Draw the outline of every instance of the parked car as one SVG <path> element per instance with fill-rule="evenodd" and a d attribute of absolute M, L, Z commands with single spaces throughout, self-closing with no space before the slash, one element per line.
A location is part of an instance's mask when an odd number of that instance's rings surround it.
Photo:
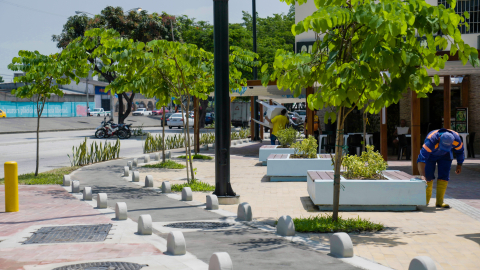
<path fill-rule="evenodd" d="M 301 118 L 303 123 L 304 121 L 305 123 L 306 114 L 306 110 L 296 110 L 295 113 L 297 113 Z"/>
<path fill-rule="evenodd" d="M 7 116 L 5 111 L 0 110 L 0 118 L 6 118 L 6 116 Z"/>
<path fill-rule="evenodd" d="M 206 113 L 205 124 L 208 125 L 213 123 L 214 122 L 214 118 L 213 113 Z"/>
<path fill-rule="evenodd" d="M 303 123 L 303 121 L 301 117 L 298 113 L 294 112 L 288 112 L 287 115 L 288 118 L 293 122 L 297 124 L 299 124 Z"/>
<path fill-rule="evenodd" d="M 183 121 L 186 120 L 184 121 L 188 120 L 185 118 L 187 117 L 185 113 L 183 113 L 183 117 L 182 118 L 182 113 L 174 113 L 168 118 L 167 123 L 167 124 L 170 130 L 171 129 L 174 127 L 182 128 L 184 126 Z M 188 122 L 189 126 L 192 127 L 193 127 L 194 123 L 194 119 L 193 117 L 189 117 Z"/>
<path fill-rule="evenodd" d="M 145 108 L 140 108 L 138 109 L 131 114 L 134 116 L 142 115 L 143 116 L 148 115 L 152 115 L 152 111 L 149 111 Z"/>
<path fill-rule="evenodd" d="M 155 115 L 162 115 L 163 113 L 163 109 L 154 109 L 156 110 L 152 110 L 152 114 Z M 167 109 L 165 109 L 165 112 L 167 113 L 170 111 Z"/>
<path fill-rule="evenodd" d="M 167 112 L 165 114 L 166 119 L 165 117 L 165 124 L 167 124 L 168 120 L 171 115 L 173 115 L 173 113 Z M 163 114 L 164 113 L 160 114 L 160 121 L 162 127 L 163 125 Z"/>
<path fill-rule="evenodd" d="M 105 116 L 110 116 L 111 112 L 109 111 L 104 111 L 104 109 L 102 108 L 94 108 L 93 111 L 90 111 L 90 116 L 98 116 L 96 117 Z"/>

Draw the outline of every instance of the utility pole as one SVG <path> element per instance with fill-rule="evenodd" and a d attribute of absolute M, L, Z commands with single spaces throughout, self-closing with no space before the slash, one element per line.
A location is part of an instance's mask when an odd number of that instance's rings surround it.
<path fill-rule="evenodd" d="M 87 100 L 86 104 L 87 102 L 86 106 L 87 104 L 86 109 L 86 115 L 88 118 L 89 114 L 88 116 L 89 102 L 89 97 L 88 82 L 88 78 L 90 74 L 91 73 L 88 73 L 86 79 L 86 95 L 87 99 L 86 102 Z"/>
<path fill-rule="evenodd" d="M 215 126 L 215 189 L 214 193 L 218 198 L 220 204 L 234 204 L 239 203 L 239 197 L 232 189 L 230 181 L 230 112 L 229 81 L 229 43 L 228 0 L 213 0 L 214 16 L 214 84 L 216 104 L 215 109 L 215 115 L 216 119 Z"/>
<path fill-rule="evenodd" d="M 252 14 L 253 22 L 252 20 L 253 34 L 253 52 L 255 53 L 257 52 L 256 29 L 256 0 L 252 0 Z M 258 98 L 256 95 L 254 98 L 254 118 L 258 121 L 260 120 L 259 109 L 259 103 L 257 102 Z M 259 124 L 255 123 L 254 134 L 251 135 L 254 135 L 253 141 L 259 141 L 260 139 L 259 135 L 260 133 L 260 128 L 261 128 Z M 253 79 L 256 80 L 258 79 L 257 74 L 257 67 L 253 67 Z"/>

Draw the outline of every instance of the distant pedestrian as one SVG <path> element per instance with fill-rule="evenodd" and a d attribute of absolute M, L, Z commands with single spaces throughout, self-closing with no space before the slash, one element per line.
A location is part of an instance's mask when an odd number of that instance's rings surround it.
<path fill-rule="evenodd" d="M 275 116 L 274 118 L 270 120 L 266 115 L 265 119 L 269 122 L 273 124 L 273 126 L 270 138 L 271 138 L 271 145 L 275 145 L 276 144 L 277 136 L 276 136 L 278 131 L 285 129 L 286 126 L 289 121 L 287 117 L 285 116 L 287 112 L 287 110 L 283 108 L 280 115 Z"/>
<path fill-rule="evenodd" d="M 314 132 L 313 134 L 317 141 L 318 146 L 319 135 L 322 134 L 321 126 L 319 121 L 319 117 L 317 114 L 318 110 L 315 109 L 314 112 L 314 129 L 313 127 Z M 304 131 L 305 137 L 308 133 L 308 117 L 305 118 L 304 129 Z"/>
<path fill-rule="evenodd" d="M 87 107 L 87 116 L 90 116 L 90 109 L 91 108 Z"/>

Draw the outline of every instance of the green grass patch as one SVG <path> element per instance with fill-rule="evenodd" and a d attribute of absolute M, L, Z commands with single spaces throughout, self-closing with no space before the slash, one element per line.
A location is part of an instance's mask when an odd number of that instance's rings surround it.
<path fill-rule="evenodd" d="M 40 173 L 35 178 L 34 173 L 30 173 L 24 174 L 18 176 L 18 181 L 19 185 L 46 185 L 63 184 L 63 175 L 67 175 L 76 170 L 82 166 L 74 166 L 72 167 L 64 167 L 51 170 L 46 172 Z M 4 178 L 0 178 L 0 184 L 4 186 Z"/>
<path fill-rule="evenodd" d="M 158 168 L 175 169 L 182 169 L 186 167 L 185 165 L 181 164 L 171 160 L 167 160 L 166 162 L 161 162 L 156 164 L 146 165 L 142 167 L 147 168 Z"/>
<path fill-rule="evenodd" d="M 213 157 L 199 154 L 196 154 L 192 155 L 193 160 L 194 159 L 211 160 L 213 159 Z M 176 158 L 184 159 L 187 157 L 184 155 L 181 156 L 179 156 Z"/>
<path fill-rule="evenodd" d="M 193 180 L 189 182 L 191 183 L 181 184 L 174 184 L 171 186 L 171 190 L 177 192 L 178 192 L 182 191 L 183 187 L 190 187 L 192 191 L 213 191 L 215 190 L 215 186 L 213 186 L 207 183 L 197 180 Z"/>
<path fill-rule="evenodd" d="M 384 225 L 380 223 L 374 223 L 367 219 L 363 219 L 358 216 L 357 218 L 350 218 L 344 219 L 340 216 L 336 222 L 334 222 L 331 215 L 319 215 L 306 218 L 294 218 L 293 220 L 296 232 L 312 232 L 321 233 L 344 232 L 348 233 L 353 232 L 369 232 L 380 231 L 384 229 Z"/>

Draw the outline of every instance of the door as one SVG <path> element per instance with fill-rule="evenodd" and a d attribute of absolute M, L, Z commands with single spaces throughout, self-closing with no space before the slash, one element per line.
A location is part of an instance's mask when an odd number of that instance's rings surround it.
<path fill-rule="evenodd" d="M 101 102 L 101 106 L 104 110 L 105 111 L 110 111 L 110 99 L 102 99 Z"/>

